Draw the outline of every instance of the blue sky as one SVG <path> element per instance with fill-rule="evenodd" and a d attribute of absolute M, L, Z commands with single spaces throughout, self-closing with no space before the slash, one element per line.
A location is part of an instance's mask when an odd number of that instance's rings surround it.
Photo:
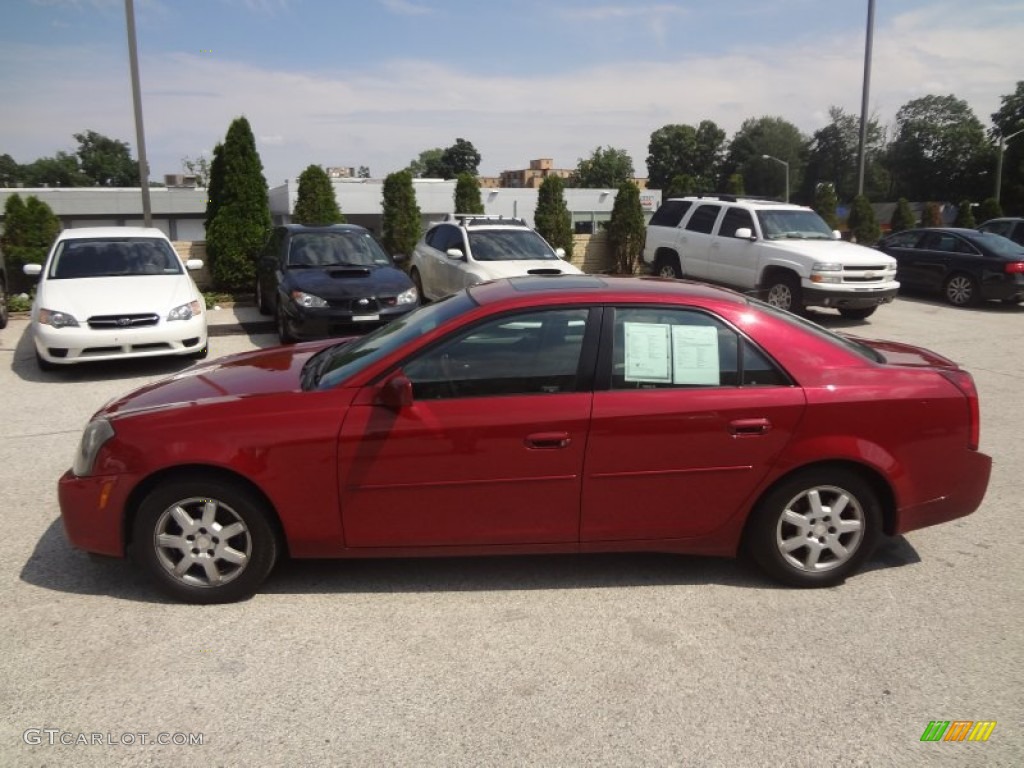
<path fill-rule="evenodd" d="M 599 145 L 626 148 L 642 176 L 650 133 L 666 124 L 713 119 L 731 135 L 747 117 L 777 114 L 809 134 L 824 124 L 831 104 L 859 112 L 867 0 L 729 0 L 725 2 L 653 0 L 245 0 L 135 0 L 147 146 L 153 178 L 181 171 L 181 157 L 208 154 L 235 116 L 245 114 L 252 123 L 270 185 L 295 177 L 307 164 L 368 166 L 376 177 L 402 168 L 422 150 L 467 138 L 480 150 L 484 175 L 526 166 L 531 158 L 552 157 L 558 167 L 572 167 Z M 89 128 L 135 145 L 123 0 L 5 0 L 0 38 L 0 151 L 22 162 L 76 147 L 72 134 Z M 928 94 L 954 94 L 968 101 L 984 124 L 1024 73 L 1024 12 L 1019 1 L 990 0 L 877 0 L 871 110 L 887 125 L 904 102 Z"/>

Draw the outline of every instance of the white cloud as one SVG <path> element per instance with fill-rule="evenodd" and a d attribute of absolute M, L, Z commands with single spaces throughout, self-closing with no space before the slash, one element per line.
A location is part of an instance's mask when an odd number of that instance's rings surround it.
<path fill-rule="evenodd" d="M 383 6 L 390 11 L 398 15 L 409 16 L 416 16 L 432 14 L 434 9 L 406 0 L 378 0 L 379 4 Z"/>

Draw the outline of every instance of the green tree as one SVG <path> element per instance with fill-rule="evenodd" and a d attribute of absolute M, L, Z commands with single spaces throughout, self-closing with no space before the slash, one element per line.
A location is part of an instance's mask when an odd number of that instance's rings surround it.
<path fill-rule="evenodd" d="M 630 275 L 634 274 L 638 261 L 643 250 L 646 227 L 640 200 L 639 188 L 632 181 L 625 181 L 619 184 L 608 227 L 608 242 L 616 262 L 618 273 Z"/>
<path fill-rule="evenodd" d="M 708 190 L 714 187 L 717 179 L 726 133 L 712 121 L 704 119 L 696 129 L 689 125 L 679 124 L 666 125 L 651 134 L 648 150 L 647 164 L 649 179 L 648 185 L 652 188 L 665 190 L 674 185 L 675 178 L 682 176 L 691 179 L 693 187 Z"/>
<path fill-rule="evenodd" d="M 848 219 L 847 225 L 851 232 L 854 241 L 862 245 L 872 245 L 879 239 L 880 229 L 869 200 L 865 195 L 859 195 L 854 198 Z"/>
<path fill-rule="evenodd" d="M 993 149 L 986 138 L 982 125 L 966 102 L 951 95 L 937 96 L 931 95 L 910 101 L 902 106 L 896 114 L 895 136 L 886 156 L 896 194 L 912 200 L 953 200 L 965 194 L 979 198 L 992 189 Z"/>
<path fill-rule="evenodd" d="M 40 158 L 27 165 L 22 167 L 23 177 L 22 181 L 29 186 L 79 187 L 92 185 L 92 181 L 81 171 L 77 157 L 58 150 L 54 157 L 48 157 Z"/>
<path fill-rule="evenodd" d="M 890 222 L 890 231 L 894 233 L 916 227 L 916 218 L 906 198 L 901 197 L 898 202 Z"/>
<path fill-rule="evenodd" d="M 213 221 L 221 205 L 224 192 L 224 143 L 218 142 L 214 148 L 209 170 L 209 177 L 207 189 L 207 200 L 204 225 L 205 231 L 208 235 Z"/>
<path fill-rule="evenodd" d="M 573 251 L 573 236 L 571 215 L 564 197 L 564 182 L 559 176 L 549 175 L 542 182 L 538 191 L 538 199 L 534 217 L 536 229 L 552 247 L 564 249 L 567 258 L 571 258 Z"/>
<path fill-rule="evenodd" d="M 466 172 L 458 174 L 454 194 L 454 203 L 455 211 L 459 213 L 484 214 L 484 207 L 482 202 L 479 182 L 476 176 Z"/>
<path fill-rule="evenodd" d="M 240 116 L 232 122 L 227 132 L 222 150 L 223 178 L 220 203 L 207 234 L 207 251 L 215 284 L 221 290 L 234 290 L 251 287 L 255 278 L 255 259 L 265 240 L 271 225 L 267 187 L 251 126 L 246 118 Z"/>
<path fill-rule="evenodd" d="M 140 178 L 138 162 L 132 159 L 129 145 L 125 142 L 104 136 L 91 130 L 87 130 L 83 133 L 78 133 L 73 135 L 79 145 L 76 153 L 79 159 L 81 171 L 97 186 L 133 187 L 139 186 Z"/>
<path fill-rule="evenodd" d="M 414 178 L 439 178 L 443 176 L 443 168 L 441 163 L 441 159 L 444 152 L 444 148 L 434 148 L 420 152 L 418 158 L 410 163 L 405 170 L 408 170 Z M 439 171 L 436 173 L 431 173 L 431 171 Z"/>
<path fill-rule="evenodd" d="M 974 217 L 970 200 L 965 199 L 959 203 L 956 216 L 953 225 L 955 227 L 970 228 L 972 229 L 976 227 L 976 222 Z"/>
<path fill-rule="evenodd" d="M 979 206 L 977 220 L 983 223 L 994 218 L 998 218 L 1003 216 L 1003 210 L 998 201 L 993 197 L 989 197 L 982 202 Z"/>
<path fill-rule="evenodd" d="M 731 142 L 724 165 L 725 175 L 742 173 L 747 193 L 783 199 L 786 183 L 786 171 L 775 161 L 763 158 L 768 155 L 789 164 L 789 184 L 791 190 L 799 189 L 802 181 L 803 152 L 806 141 L 796 126 L 780 117 L 764 117 L 746 119 Z"/>
<path fill-rule="evenodd" d="M 680 174 L 673 177 L 668 186 L 663 189 L 663 200 L 675 197 L 682 197 L 696 194 L 698 191 L 698 181 L 693 177 L 686 174 Z"/>
<path fill-rule="evenodd" d="M 478 173 L 478 169 L 481 157 L 471 142 L 461 138 L 457 138 L 454 144 L 444 150 L 441 159 L 445 172 L 444 178 L 456 178 L 461 174 L 469 174 L 475 177 Z"/>
<path fill-rule="evenodd" d="M 625 150 L 611 147 L 603 148 L 599 146 L 592 153 L 590 157 L 579 159 L 577 167 L 569 179 L 569 186 L 580 188 L 614 188 L 632 179 L 635 175 L 632 160 Z"/>
<path fill-rule="evenodd" d="M 8 154 L 4 154 L 0 156 L 0 187 L 11 187 L 15 186 L 17 182 L 21 181 L 23 172 L 20 165 Z"/>
<path fill-rule="evenodd" d="M 744 177 L 741 173 L 733 173 L 728 176 L 725 183 L 725 189 L 726 193 L 738 196 L 746 196 Z"/>
<path fill-rule="evenodd" d="M 932 202 L 927 202 L 923 210 L 921 225 L 923 227 L 940 227 L 944 225 L 941 207 L 938 203 Z"/>
<path fill-rule="evenodd" d="M 371 174 L 370 170 L 368 166 L 359 166 L 357 174 L 357 177 L 363 179 L 367 179 L 371 178 Z"/>
<path fill-rule="evenodd" d="M 383 188 L 383 206 L 382 239 L 386 249 L 392 254 L 410 256 L 421 234 L 421 213 L 416 200 L 412 174 L 406 170 L 390 174 L 385 178 Z"/>
<path fill-rule="evenodd" d="M 207 188 L 210 180 L 210 163 L 204 155 L 197 158 L 187 156 L 182 158 L 181 162 L 182 168 L 185 174 L 194 176 L 196 187 Z"/>
<path fill-rule="evenodd" d="M 31 263 L 42 264 L 61 227 L 60 221 L 47 204 L 33 195 L 24 200 L 16 193 L 7 198 L 4 208 L 4 230 L 0 238 L 0 248 L 6 256 L 9 283 L 8 290 L 14 294 L 31 288 L 31 280 L 22 274 L 23 265 Z"/>
<path fill-rule="evenodd" d="M 332 184 L 325 170 L 319 165 L 311 164 L 299 175 L 296 204 L 292 216 L 292 222 L 307 225 L 326 225 L 343 223 L 345 219 L 338 205 Z"/>
<path fill-rule="evenodd" d="M 820 183 L 815 191 L 813 208 L 825 221 L 829 225 L 830 229 L 835 230 L 839 228 L 839 224 L 836 211 L 838 203 L 835 189 L 832 183 Z"/>
<path fill-rule="evenodd" d="M 811 190 L 816 190 L 819 184 L 829 183 L 834 186 L 838 199 L 850 200 L 856 195 L 859 164 L 859 139 L 860 135 L 859 116 L 848 113 L 835 105 L 829 109 L 830 123 L 813 134 L 807 150 L 807 160 L 804 176 L 802 195 L 809 199 Z M 885 134 L 876 117 L 868 119 L 867 132 L 865 174 L 865 193 L 871 199 L 884 199 L 888 191 L 888 175 L 881 163 L 885 148 Z"/>
<path fill-rule="evenodd" d="M 1014 215 L 1024 215 L 1024 133 L 1005 143 L 1003 157 L 1000 202 L 1005 210 Z M 1024 80 L 1016 82 L 1015 92 L 1002 96 L 1000 108 L 990 116 L 994 127 L 991 133 L 993 140 L 1014 134 L 1018 130 L 1024 129 Z M 986 189 L 985 194 L 991 193 Z"/>

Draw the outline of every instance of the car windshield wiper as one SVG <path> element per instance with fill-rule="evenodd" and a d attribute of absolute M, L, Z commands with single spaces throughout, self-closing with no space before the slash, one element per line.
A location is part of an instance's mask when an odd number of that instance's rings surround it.
<path fill-rule="evenodd" d="M 310 357 L 304 365 L 300 377 L 301 388 L 305 391 L 315 389 L 325 368 L 332 357 L 331 353 L 335 350 L 350 343 L 350 340 L 326 347 Z"/>

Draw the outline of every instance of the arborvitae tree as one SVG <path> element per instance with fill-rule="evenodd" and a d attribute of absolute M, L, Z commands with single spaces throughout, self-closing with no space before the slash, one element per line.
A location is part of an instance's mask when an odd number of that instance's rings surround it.
<path fill-rule="evenodd" d="M 921 225 L 924 227 L 940 227 L 944 224 L 940 205 L 934 202 L 930 202 L 925 205 L 922 217 Z"/>
<path fill-rule="evenodd" d="M 976 223 L 972 209 L 972 205 L 970 201 L 966 199 L 960 202 L 953 225 L 954 227 L 971 228 L 976 228 Z"/>
<path fill-rule="evenodd" d="M 742 196 L 746 194 L 745 191 L 744 179 L 741 173 L 734 173 L 727 178 L 725 186 L 725 193 L 732 194 L 738 196 Z"/>
<path fill-rule="evenodd" d="M 825 221 L 832 230 L 838 229 L 839 225 L 836 210 L 838 203 L 834 186 L 830 183 L 821 183 L 816 188 L 813 208 Z"/>
<path fill-rule="evenodd" d="M 475 176 L 469 173 L 459 173 L 457 179 L 454 194 L 455 213 L 481 214 L 485 213 L 481 197 L 479 181 Z"/>
<path fill-rule="evenodd" d="M 1003 211 L 1001 205 L 993 196 L 983 201 L 978 208 L 977 220 L 982 223 L 994 218 L 998 218 L 1003 216 Z"/>
<path fill-rule="evenodd" d="M 9 284 L 7 288 L 11 292 L 21 292 L 31 287 L 32 281 L 23 274 L 22 265 L 30 263 L 42 264 L 61 227 L 60 220 L 46 203 L 31 195 L 24 201 L 17 193 L 7 198 L 4 209 L 4 231 L 0 238 L 0 249 L 6 254 Z"/>
<path fill-rule="evenodd" d="M 299 175 L 296 204 L 292 216 L 292 222 L 307 225 L 326 225 L 343 223 L 345 219 L 338 205 L 330 178 L 321 166 L 311 164 Z"/>
<path fill-rule="evenodd" d="M 645 229 L 645 221 L 640 201 L 639 187 L 627 180 L 619 185 L 608 226 L 608 238 L 610 247 L 616 262 L 618 272 L 629 275 L 633 274 L 644 245 Z"/>
<path fill-rule="evenodd" d="M 383 192 L 382 239 L 386 249 L 392 254 L 411 255 L 421 233 L 421 213 L 416 200 L 412 174 L 406 170 L 390 174 L 384 179 Z"/>
<path fill-rule="evenodd" d="M 221 205 L 224 185 L 224 173 L 223 144 L 219 141 L 214 148 L 211 162 L 209 166 L 209 177 L 207 187 L 207 201 L 204 225 L 205 231 L 208 233 L 212 223 Z"/>
<path fill-rule="evenodd" d="M 571 258 L 573 251 L 573 236 L 571 216 L 564 198 L 564 183 L 561 177 L 551 175 L 544 178 L 538 190 L 538 199 L 534 217 L 536 229 L 548 242 L 554 248 L 564 248 L 567 258 Z"/>
<path fill-rule="evenodd" d="M 894 233 L 916 227 L 916 218 L 906 198 L 900 197 L 890 222 L 890 231 Z"/>
<path fill-rule="evenodd" d="M 876 243 L 880 235 L 880 228 L 875 217 L 873 209 L 867 197 L 859 194 L 853 201 L 847 224 L 855 241 L 863 245 L 870 245 Z"/>
<path fill-rule="evenodd" d="M 265 240 L 271 225 L 267 187 L 261 162 L 250 125 L 246 118 L 241 117 L 234 120 L 228 130 L 223 147 L 223 184 L 219 207 L 207 233 L 207 252 L 215 285 L 222 290 L 234 290 L 251 287 L 255 278 L 255 259 Z"/>

